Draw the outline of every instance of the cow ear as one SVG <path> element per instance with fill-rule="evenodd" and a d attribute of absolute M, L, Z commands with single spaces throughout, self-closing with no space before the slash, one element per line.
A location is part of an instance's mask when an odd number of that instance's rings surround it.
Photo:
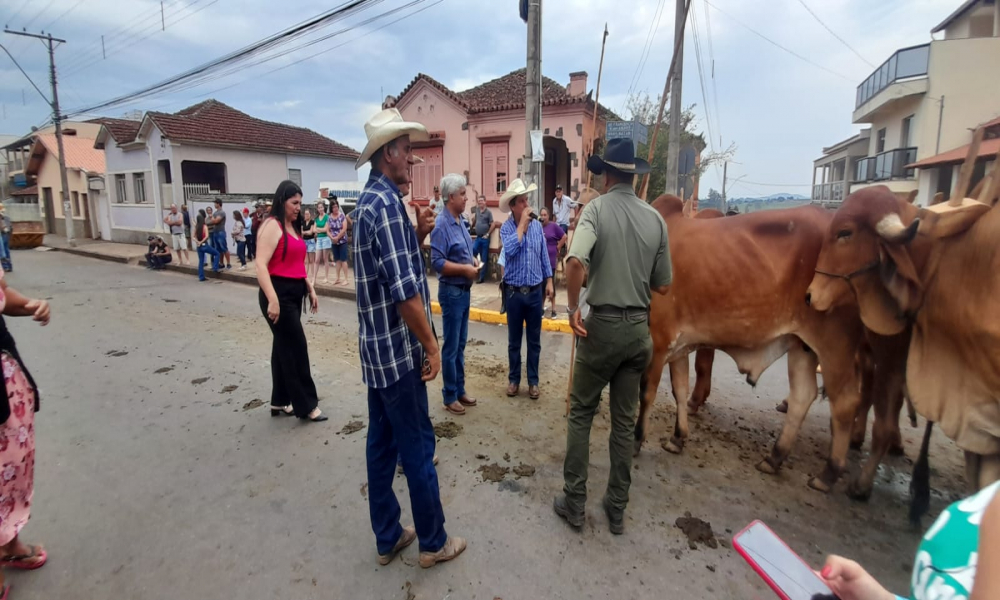
<path fill-rule="evenodd" d="M 922 300 L 923 288 L 918 275 L 909 254 L 908 245 L 892 243 L 880 240 L 879 244 L 880 262 L 880 277 L 885 288 L 898 305 L 900 313 L 910 315 L 916 312 Z"/>

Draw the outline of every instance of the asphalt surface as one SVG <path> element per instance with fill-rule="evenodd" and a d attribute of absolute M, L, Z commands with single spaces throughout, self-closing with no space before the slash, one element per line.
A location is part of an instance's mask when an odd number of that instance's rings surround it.
<path fill-rule="evenodd" d="M 663 384 L 649 440 L 636 461 L 625 536 L 611 536 L 599 504 L 607 476 L 607 412 L 605 404 L 594 422 L 587 524 L 579 534 L 552 515 L 551 499 L 560 489 L 565 426 L 563 412 L 571 338 L 565 334 L 543 333 L 542 400 L 506 399 L 506 328 L 472 322 L 467 353 L 469 390 L 481 403 L 464 417 L 451 417 L 440 406 L 440 382 L 430 385 L 432 419 L 462 425 L 457 437 L 438 440 L 439 474 L 448 532 L 468 538 L 468 551 L 456 561 L 425 570 L 416 565 L 416 545 L 387 567 L 378 566 L 368 513 L 365 469 L 366 401 L 358 367 L 355 306 L 350 302 L 322 298 L 320 314 L 308 320 L 310 355 L 323 409 L 332 419 L 322 425 L 268 417 L 270 335 L 258 309 L 256 288 L 232 282 L 199 282 L 186 275 L 158 272 L 54 252 L 20 251 L 7 282 L 27 295 L 52 298 L 53 323 L 44 329 L 26 319 L 7 320 L 42 391 L 42 410 L 37 416 L 37 466 L 32 517 L 22 538 L 46 546 L 51 560 L 41 571 L 9 574 L 15 600 L 41 599 L 370 598 L 401 599 L 670 598 L 768 599 L 774 597 L 726 541 L 754 518 L 762 518 L 814 566 L 830 551 L 855 557 L 897 594 L 908 591 L 909 568 L 920 535 L 905 522 L 909 460 L 890 458 L 880 471 L 871 502 L 862 505 L 847 499 L 843 480 L 829 496 L 807 489 L 808 475 L 820 472 L 829 441 L 827 404 L 816 402 L 783 472 L 772 477 L 753 470 L 780 428 L 782 415 L 772 409 L 788 393 L 783 360 L 767 371 L 755 390 L 746 385 L 729 358 L 718 357 L 712 396 L 692 424 L 692 436 L 682 456 L 667 454 L 657 441 L 668 434 L 674 404 Z M 939 438 L 932 450 L 934 513 L 964 491 L 960 452 Z M 709 522 L 720 543 L 714 548 L 698 543 L 695 550 L 674 522 L 686 513 Z M 523 464 L 535 468 L 531 476 L 506 475 L 502 483 L 484 482 L 479 466 L 512 467 Z M 903 427 L 908 456 L 916 456 L 921 430 Z M 404 476 L 395 485 L 408 523 L 409 505 Z M 852 452 L 850 469 L 856 474 L 862 454 Z M 359 432 L 340 433 L 352 421 L 362 422 Z"/>

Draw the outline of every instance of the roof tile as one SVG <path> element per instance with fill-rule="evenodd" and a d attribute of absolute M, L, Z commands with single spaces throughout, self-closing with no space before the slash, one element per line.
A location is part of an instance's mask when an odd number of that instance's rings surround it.
<path fill-rule="evenodd" d="M 65 162 L 67 168 L 83 170 L 92 173 L 105 173 L 105 151 L 94 149 L 94 139 L 63 135 L 63 146 L 66 153 Z M 36 143 L 41 143 L 52 156 L 58 158 L 59 154 L 57 141 L 55 134 L 44 134 L 37 136 Z"/>

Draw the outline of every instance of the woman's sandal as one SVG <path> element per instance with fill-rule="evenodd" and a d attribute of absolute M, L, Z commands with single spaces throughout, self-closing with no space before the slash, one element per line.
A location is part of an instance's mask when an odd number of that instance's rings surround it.
<path fill-rule="evenodd" d="M 45 550 L 39 546 L 27 545 L 32 554 L 26 555 L 12 556 L 0 558 L 0 567 L 24 570 L 34 570 L 42 567 L 47 561 L 47 554 Z M 2 600 L 7 596 L 0 596 L 0 600 Z"/>
<path fill-rule="evenodd" d="M 294 411 L 290 404 L 280 408 L 271 408 L 271 417 L 286 416 L 294 416 Z"/>

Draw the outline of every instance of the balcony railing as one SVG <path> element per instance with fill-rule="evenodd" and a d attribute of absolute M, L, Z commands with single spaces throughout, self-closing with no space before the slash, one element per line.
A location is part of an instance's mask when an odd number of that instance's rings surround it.
<path fill-rule="evenodd" d="M 857 87 L 856 98 L 856 109 L 881 91 L 899 79 L 926 75 L 928 71 L 928 65 L 930 44 L 923 45 L 902 49 L 895 53 L 877 69 L 861 84 Z"/>
<path fill-rule="evenodd" d="M 917 147 L 908 147 L 888 151 L 874 156 L 859 160 L 856 167 L 855 182 L 861 182 L 880 181 L 892 179 L 909 179 L 914 177 L 914 169 L 906 169 L 905 166 L 916 161 Z"/>
<path fill-rule="evenodd" d="M 842 202 L 844 195 L 845 185 L 845 181 L 838 181 L 819 184 L 815 184 L 813 187 L 812 200 L 819 200 L 837 202 Z"/>

